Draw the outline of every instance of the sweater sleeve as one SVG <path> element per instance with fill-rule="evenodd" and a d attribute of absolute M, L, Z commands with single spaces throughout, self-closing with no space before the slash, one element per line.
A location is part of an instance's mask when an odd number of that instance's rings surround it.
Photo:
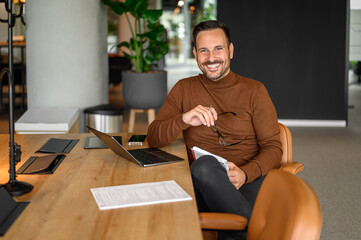
<path fill-rule="evenodd" d="M 252 97 L 251 106 L 253 110 L 253 115 L 252 120 L 258 143 L 260 149 L 258 154 L 246 164 L 240 167 L 247 175 L 247 183 L 252 181 L 259 177 L 266 175 L 271 169 L 275 168 L 280 161 L 282 156 L 282 149 L 280 139 L 280 134 L 277 115 L 275 108 L 264 85 L 261 85 Z"/>
<path fill-rule="evenodd" d="M 171 143 L 174 142 L 181 132 L 189 127 L 182 119 L 183 114 L 182 107 L 182 91 L 181 84 L 178 82 L 173 88 L 167 97 L 164 104 L 161 109 L 157 115 L 156 119 L 152 122 L 148 128 L 147 136 L 147 140 L 150 147 L 158 147 L 158 148 L 166 146 Z"/>

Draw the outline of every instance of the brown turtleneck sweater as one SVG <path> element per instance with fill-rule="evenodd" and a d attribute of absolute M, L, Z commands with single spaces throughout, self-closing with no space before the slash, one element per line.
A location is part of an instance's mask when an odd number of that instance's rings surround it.
<path fill-rule="evenodd" d="M 257 81 L 240 76 L 231 71 L 227 76 L 217 81 L 210 80 L 203 74 L 178 81 L 169 94 L 163 106 L 155 119 L 148 128 L 147 139 L 150 147 L 163 147 L 173 142 L 182 132 L 186 146 L 190 163 L 194 161 L 190 149 L 196 146 L 233 162 L 247 174 L 247 182 L 251 182 L 257 178 L 265 175 L 279 163 L 282 155 L 277 116 L 276 111 L 266 89 L 263 84 Z M 183 122 L 181 115 L 199 105 L 212 106 L 219 114 L 223 112 L 233 112 L 238 115 L 226 114 L 219 116 L 216 122 L 219 130 L 229 144 L 235 143 L 243 139 L 242 143 L 227 147 L 221 146 L 218 141 L 218 134 L 213 132 L 211 128 L 203 125 L 195 127 L 190 126 Z"/>

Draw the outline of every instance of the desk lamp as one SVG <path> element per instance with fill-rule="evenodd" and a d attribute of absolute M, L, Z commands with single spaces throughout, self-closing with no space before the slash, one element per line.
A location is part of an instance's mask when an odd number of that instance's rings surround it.
<path fill-rule="evenodd" d="M 10 165 L 10 171 L 9 169 L 10 178 L 8 183 L 1 185 L 3 187 L 13 196 L 20 196 L 29 192 L 33 189 L 32 185 L 25 182 L 21 182 L 16 180 L 15 164 L 20 161 L 21 147 L 14 142 L 14 103 L 13 88 L 14 84 L 13 75 L 13 58 L 12 39 L 13 33 L 12 31 L 15 24 L 15 18 L 21 17 L 23 8 L 22 3 L 25 3 L 25 0 L 13 1 L 16 3 L 21 4 L 21 9 L 19 15 L 14 15 L 12 12 L 12 0 L 0 0 L 0 3 L 5 1 L 5 7 L 8 13 L 8 20 L 7 18 L 8 26 L 8 62 L 9 68 L 5 68 L 1 71 L 0 76 L 0 82 L 1 82 L 6 73 L 8 78 L 9 84 L 9 125 L 10 143 L 9 141 L 10 149 L 9 157 Z M 5 21 L 0 19 L 2 23 Z"/>

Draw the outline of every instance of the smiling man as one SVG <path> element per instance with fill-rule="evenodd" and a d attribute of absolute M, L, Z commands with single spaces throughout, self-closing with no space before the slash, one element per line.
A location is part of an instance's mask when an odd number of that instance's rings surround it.
<path fill-rule="evenodd" d="M 233 57 L 233 44 L 228 42 L 227 38 L 222 29 L 215 29 L 210 31 L 204 32 L 199 32 L 194 43 L 199 42 L 198 47 L 196 44 L 193 50 L 194 55 L 196 58 L 199 67 L 204 74 L 211 80 L 216 81 L 222 78 L 227 75 L 230 71 L 230 61 Z"/>
<path fill-rule="evenodd" d="M 234 47 L 230 40 L 229 29 L 222 23 L 218 21 L 206 21 L 198 24 L 193 31 L 193 53 L 203 74 L 178 81 L 169 94 L 163 106 L 155 119 L 148 128 L 148 144 L 153 147 L 163 147 L 173 142 L 182 133 L 186 144 L 198 209 L 201 212 L 221 212 L 232 213 L 247 217 L 249 219 L 260 187 L 266 174 L 279 164 L 282 154 L 276 110 L 263 84 L 257 81 L 240 76 L 230 70 L 230 62 L 233 57 Z M 195 161 L 190 150 L 194 145 L 207 151 L 220 156 L 228 160 L 229 168 L 228 172 L 213 156 L 203 156 Z M 219 239 L 246 239 L 245 232 L 222 231 L 219 235 Z"/>

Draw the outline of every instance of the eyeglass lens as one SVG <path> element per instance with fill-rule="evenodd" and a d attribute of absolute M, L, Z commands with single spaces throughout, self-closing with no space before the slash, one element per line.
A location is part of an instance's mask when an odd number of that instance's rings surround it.
<path fill-rule="evenodd" d="M 244 139 L 238 142 L 232 144 L 228 144 L 228 143 L 221 133 L 220 132 L 215 122 L 214 123 L 214 124 L 211 128 L 213 132 L 218 134 L 218 140 L 220 144 L 226 147 L 232 146 L 240 143 L 244 141 L 243 140 L 247 139 L 247 137 Z M 230 113 L 235 116 L 236 116 L 236 113 L 232 112 L 224 112 L 220 114 L 217 115 L 220 116 L 224 114 Z"/>

